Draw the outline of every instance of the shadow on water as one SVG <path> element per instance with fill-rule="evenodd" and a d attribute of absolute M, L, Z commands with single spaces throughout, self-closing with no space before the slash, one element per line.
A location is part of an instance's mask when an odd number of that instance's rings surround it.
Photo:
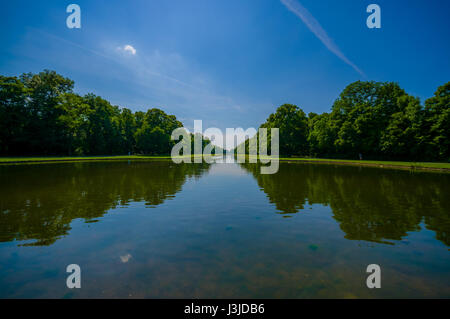
<path fill-rule="evenodd" d="M 422 222 L 428 230 L 433 230 L 436 234 L 436 238 L 448 246 L 450 245 L 450 176 L 446 174 L 412 173 L 404 171 L 324 165 L 280 163 L 280 168 L 278 174 L 268 175 L 261 175 L 258 164 L 239 164 L 253 175 L 261 189 L 265 192 L 268 198 L 276 207 L 280 214 L 287 216 L 301 212 L 307 205 L 320 204 L 328 206 L 332 209 L 333 217 L 339 224 L 347 239 L 358 240 L 389 244 L 394 244 L 392 240 L 400 240 L 408 235 L 407 232 L 420 231 Z"/>
<path fill-rule="evenodd" d="M 0 166 L 1 181 L 0 186 L 0 242 L 6 242 L 16 240 L 35 240 L 35 242 L 23 244 L 26 246 L 36 246 L 51 245 L 58 239 L 68 234 L 71 229 L 70 223 L 75 219 L 82 218 L 87 223 L 95 222 L 110 210 L 119 206 L 125 206 L 132 202 L 139 202 L 144 201 L 148 207 L 154 207 L 163 203 L 166 199 L 174 197 L 181 189 L 188 178 L 198 178 L 209 169 L 210 164 L 183 164 L 177 165 L 170 161 L 157 161 L 152 162 L 120 162 L 82 163 L 39 165 Z"/>

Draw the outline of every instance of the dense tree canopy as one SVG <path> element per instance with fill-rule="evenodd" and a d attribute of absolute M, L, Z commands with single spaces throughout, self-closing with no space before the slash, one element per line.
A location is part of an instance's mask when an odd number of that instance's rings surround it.
<path fill-rule="evenodd" d="M 280 154 L 286 156 L 294 155 L 319 157 L 358 158 L 360 154 L 366 159 L 386 159 L 436 161 L 450 161 L 450 82 L 438 88 L 433 97 L 426 100 L 424 107 L 419 99 L 408 94 L 396 83 L 389 82 L 357 81 L 347 86 L 332 106 L 330 113 L 317 114 L 311 113 L 307 115 L 296 105 L 284 104 L 268 117 L 262 128 L 280 128 Z M 24 74 L 18 77 L 0 76 L 0 155 L 114 155 L 134 153 L 143 154 L 169 154 L 176 141 L 170 141 L 171 131 L 183 125 L 175 117 L 155 108 L 150 109 L 146 112 L 138 111 L 134 113 L 129 109 L 111 105 L 107 100 L 93 94 L 81 96 L 73 92 L 74 82 L 52 71 L 46 70 L 38 74 Z M 203 147 L 210 141 L 203 137 Z M 191 134 L 191 144 L 195 140 Z M 246 145 L 248 151 L 248 139 Z"/>
<path fill-rule="evenodd" d="M 398 84 L 389 82 L 367 82 L 357 81 L 347 86 L 334 103 L 330 113 L 317 114 L 311 113 L 306 117 L 303 111 L 295 105 L 285 104 L 279 107 L 275 113 L 271 114 L 261 127 L 272 128 L 280 128 L 280 154 L 284 156 L 304 156 L 340 158 L 359 158 L 360 154 L 366 159 L 372 159 L 440 161 L 450 161 L 450 82 L 438 88 L 434 96 L 425 101 L 425 107 L 421 105 L 420 100 L 406 93 Z M 247 139 L 246 143 L 247 151 L 249 142 Z"/>
<path fill-rule="evenodd" d="M 297 152 L 302 152 L 303 149 L 305 155 L 307 152 L 308 119 L 303 111 L 295 105 L 289 104 L 285 104 L 280 106 L 274 114 L 271 114 L 265 123 L 261 127 L 269 129 L 272 128 L 279 128 L 280 132 L 279 138 L 281 142 L 280 145 L 280 154 L 293 154 Z"/>
<path fill-rule="evenodd" d="M 450 159 L 450 81 L 437 89 L 434 96 L 425 102 L 425 111 L 426 115 L 425 120 L 425 126 L 427 135 L 426 138 L 435 156 L 444 159 Z"/>
<path fill-rule="evenodd" d="M 334 143 L 338 154 L 350 154 L 354 152 L 362 153 L 371 156 L 375 156 L 381 153 L 380 145 L 380 141 L 382 133 L 390 121 L 391 115 L 400 110 L 398 103 L 398 98 L 407 95 L 397 84 L 392 83 L 363 82 L 359 81 L 347 86 L 333 105 L 331 114 L 332 126 L 336 131 L 337 135 Z"/>
<path fill-rule="evenodd" d="M 175 142 L 170 140 L 171 132 L 178 127 L 182 127 L 182 123 L 178 121 L 175 116 L 167 114 L 161 110 L 154 108 L 144 112 L 133 112 L 129 109 L 111 105 L 107 100 L 93 94 L 81 96 L 73 92 L 74 82 L 52 71 L 46 70 L 38 74 L 24 74 L 19 77 L 10 77 L 0 76 L 0 155 L 113 155 L 133 153 L 152 154 L 170 154 L 171 148 Z"/>

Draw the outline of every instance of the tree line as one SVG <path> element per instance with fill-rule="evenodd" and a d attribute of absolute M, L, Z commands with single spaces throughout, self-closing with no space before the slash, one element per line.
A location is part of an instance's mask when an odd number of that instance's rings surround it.
<path fill-rule="evenodd" d="M 330 112 L 321 114 L 311 113 L 307 114 L 300 108 L 291 104 L 281 105 L 260 127 L 280 129 L 280 155 L 285 156 L 304 156 L 334 158 L 357 158 L 420 161 L 450 161 L 450 81 L 438 88 L 434 95 L 422 105 L 419 98 L 409 95 L 396 83 L 389 82 L 357 81 L 347 86 L 333 104 Z M 168 155 L 175 144 L 170 138 L 173 130 L 184 125 L 174 117 L 155 107 L 145 112 L 140 111 L 134 112 L 126 108 L 121 108 L 92 93 L 82 96 L 73 92 L 75 82 L 52 71 L 46 70 L 37 74 L 26 73 L 16 77 L 0 76 L 0 156 L 61 155 L 114 155 L 133 154 Z M 203 136 L 203 146 L 209 144 L 209 140 Z M 191 144 L 195 138 L 191 133 Z"/>
<path fill-rule="evenodd" d="M 53 71 L 45 70 L 37 74 L 26 73 L 16 77 L 0 76 L 0 156 L 63 155 L 112 155 L 135 154 L 164 155 L 169 154 L 176 141 L 171 141 L 171 134 L 174 129 L 184 126 L 174 115 L 169 115 L 157 108 L 152 108 L 145 112 L 139 111 L 133 112 L 129 109 L 112 105 L 106 100 L 93 94 L 79 95 L 73 92 L 74 81 L 60 75 Z M 205 146 L 210 141 L 203 136 Z M 192 144 L 195 137 L 191 134 Z"/>
<path fill-rule="evenodd" d="M 450 82 L 440 86 L 432 97 L 426 100 L 423 106 L 419 98 L 409 95 L 396 83 L 391 82 L 357 81 L 347 86 L 332 106 L 331 112 L 322 114 L 310 113 L 306 115 L 302 109 L 293 104 L 285 104 L 279 107 L 261 126 L 267 128 L 279 128 L 279 134 L 280 155 L 285 156 L 305 156 L 331 158 L 354 158 L 419 161 L 450 161 Z M 249 139 L 245 145 L 248 152 Z"/>

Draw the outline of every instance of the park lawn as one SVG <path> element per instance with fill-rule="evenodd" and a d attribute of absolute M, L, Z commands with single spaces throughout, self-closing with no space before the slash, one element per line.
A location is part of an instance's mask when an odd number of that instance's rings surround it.
<path fill-rule="evenodd" d="M 293 162 L 316 163 L 329 164 L 344 165 L 367 166 L 394 168 L 424 169 L 443 170 L 450 170 L 450 163 L 426 162 L 416 162 L 394 161 L 359 160 L 337 159 L 316 158 L 298 157 L 280 157 L 279 160 L 282 161 Z M 269 155 L 261 158 L 268 160 L 272 159 Z M 247 159 L 253 156 L 246 155 Z"/>
<path fill-rule="evenodd" d="M 170 155 L 155 156 L 145 155 L 119 155 L 115 156 L 65 156 L 57 157 L 59 156 L 41 157 L 0 157 L 0 164 L 27 163 L 37 163 L 60 162 L 87 161 L 102 161 L 125 160 L 151 160 L 166 159 L 168 160 L 172 158 Z M 200 155 L 191 155 L 192 158 L 198 157 Z M 177 156 L 177 158 L 182 158 L 185 156 Z"/>
<path fill-rule="evenodd" d="M 386 161 L 364 160 L 351 160 L 333 159 L 311 158 L 294 158 L 280 158 L 281 161 L 292 161 L 315 162 L 321 162 L 341 164 L 369 165 L 377 166 L 400 167 L 398 166 L 413 168 L 423 168 L 446 169 L 450 169 L 450 163 L 424 162 L 415 162 L 393 161 Z"/>
<path fill-rule="evenodd" d="M 320 158 L 283 157 L 282 157 L 280 157 L 280 161 L 295 161 L 309 163 L 338 164 L 343 165 L 347 164 L 352 165 L 385 167 L 393 167 L 414 168 L 450 170 L 450 163 L 420 162 L 385 161 L 361 160 L 326 159 Z M 58 157 L 0 157 L 0 164 L 27 163 L 65 162 L 78 161 L 98 161 L 121 160 L 146 160 L 171 159 L 171 156 L 163 156 L 127 155 L 122 155 L 120 156 L 102 156 Z"/>
<path fill-rule="evenodd" d="M 70 157 L 10 157 L 0 157 L 0 164 L 5 163 L 22 163 L 45 162 L 73 161 L 79 161 L 110 160 L 123 160 L 146 159 L 170 159 L 170 156 L 150 156 L 132 155 L 128 156 L 124 155 L 122 156 L 84 156 L 76 157 L 78 156 Z"/>

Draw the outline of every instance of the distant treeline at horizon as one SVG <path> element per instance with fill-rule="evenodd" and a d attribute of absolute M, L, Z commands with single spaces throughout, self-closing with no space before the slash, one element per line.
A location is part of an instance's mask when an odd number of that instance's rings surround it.
<path fill-rule="evenodd" d="M 434 95 L 422 105 L 419 99 L 408 94 L 396 83 L 390 82 L 357 81 L 347 86 L 332 106 L 330 113 L 317 114 L 313 113 L 306 114 L 297 106 L 290 104 L 281 105 L 260 127 L 280 129 L 280 156 L 302 156 L 340 158 L 359 158 L 360 154 L 366 159 L 379 159 L 419 161 L 450 161 L 450 81 L 438 88 Z M 184 125 L 174 117 L 155 107 L 146 112 L 138 111 L 134 113 L 129 109 L 111 105 L 108 101 L 91 93 L 81 96 L 73 92 L 75 82 L 52 71 L 45 70 L 38 74 L 26 73 L 16 77 L 0 76 L 0 156 L 101 155 L 143 154 L 156 155 L 168 155 L 177 141 L 171 141 L 170 137 L 173 130 Z M 209 140 L 203 136 L 203 146 L 209 144 Z"/>

